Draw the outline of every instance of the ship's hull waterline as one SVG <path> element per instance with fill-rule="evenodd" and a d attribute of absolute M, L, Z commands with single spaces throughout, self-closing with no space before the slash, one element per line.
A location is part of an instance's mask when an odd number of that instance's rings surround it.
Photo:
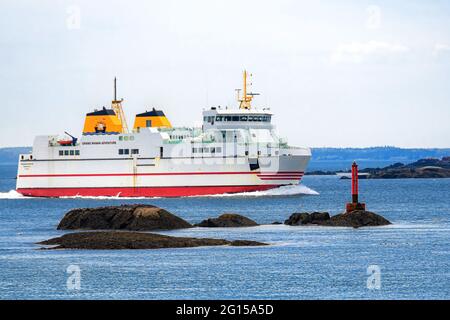
<path fill-rule="evenodd" d="M 193 171 L 193 166 L 187 166 L 184 171 L 167 170 L 167 166 L 162 164 L 159 168 L 142 166 L 136 166 L 137 160 L 121 161 L 105 161 L 99 166 L 98 161 L 82 161 L 70 164 L 50 161 L 27 161 L 22 163 L 19 169 L 17 191 L 25 196 L 40 197 L 98 197 L 102 196 L 111 197 L 171 197 L 194 196 L 262 191 L 279 187 L 285 185 L 298 184 L 302 178 L 308 158 L 283 161 L 290 164 L 289 171 L 285 170 L 269 171 L 260 170 L 248 171 L 248 165 L 222 165 L 209 165 L 213 171 Z M 130 171 L 125 170 L 128 166 L 134 168 Z M 177 165 L 178 170 L 184 167 Z M 68 167 L 70 171 L 63 170 Z"/>
<path fill-rule="evenodd" d="M 119 197 L 167 197 L 203 196 L 219 194 L 228 194 L 268 190 L 274 188 L 279 187 L 279 185 L 261 185 L 259 186 L 199 186 L 169 187 L 141 187 L 137 188 L 125 187 L 84 188 L 54 188 L 18 189 L 17 191 L 25 196 L 38 197 Z"/>

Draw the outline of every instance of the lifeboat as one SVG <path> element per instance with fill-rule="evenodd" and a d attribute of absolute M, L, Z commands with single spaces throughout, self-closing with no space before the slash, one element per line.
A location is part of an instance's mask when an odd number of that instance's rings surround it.
<path fill-rule="evenodd" d="M 62 146 L 69 146 L 73 144 L 73 140 L 72 139 L 70 140 L 58 140 L 57 143 Z"/>

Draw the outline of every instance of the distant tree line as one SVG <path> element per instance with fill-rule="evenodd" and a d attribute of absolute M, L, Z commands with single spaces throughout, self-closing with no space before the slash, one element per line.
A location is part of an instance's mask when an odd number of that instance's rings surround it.
<path fill-rule="evenodd" d="M 312 161 L 324 161 L 331 160 L 329 161 L 346 160 L 385 160 L 403 162 L 407 163 L 412 161 L 416 161 L 420 159 L 431 158 L 441 158 L 446 156 L 450 156 L 450 148 L 432 148 L 428 149 L 422 148 L 401 148 L 389 146 L 382 147 L 354 148 L 312 148 Z"/>

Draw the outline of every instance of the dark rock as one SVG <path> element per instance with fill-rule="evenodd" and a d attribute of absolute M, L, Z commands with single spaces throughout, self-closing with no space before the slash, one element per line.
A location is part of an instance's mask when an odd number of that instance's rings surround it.
<path fill-rule="evenodd" d="M 294 226 L 299 225 L 318 224 L 324 221 L 326 221 L 330 219 L 330 217 L 329 213 L 325 212 L 316 212 L 310 213 L 304 212 L 306 213 L 295 213 L 290 216 L 285 222 L 286 225 L 290 225 Z"/>
<path fill-rule="evenodd" d="M 235 241 L 231 241 L 230 244 L 232 246 L 259 246 L 268 245 L 268 244 L 255 241 L 245 240 L 233 240 Z"/>
<path fill-rule="evenodd" d="M 278 221 L 274 221 L 273 223 L 272 221 L 272 225 L 281 225 L 282 223 Z"/>
<path fill-rule="evenodd" d="M 322 221 L 326 221 L 330 219 L 330 216 L 328 212 L 314 212 L 310 215 L 312 223 L 320 222 Z"/>
<path fill-rule="evenodd" d="M 308 223 L 310 217 L 309 213 L 293 213 L 284 223 L 287 225 L 303 225 Z"/>
<path fill-rule="evenodd" d="M 225 213 L 217 218 L 211 218 L 204 220 L 195 226 L 202 227 L 244 227 L 259 226 L 256 222 L 248 218 L 238 214 L 229 213 Z"/>
<path fill-rule="evenodd" d="M 372 212 L 361 210 L 357 210 L 349 213 L 344 213 L 333 216 L 330 219 L 330 215 L 326 212 L 300 213 L 293 213 L 285 222 L 285 224 L 293 226 L 306 225 L 314 225 L 348 227 L 353 227 L 355 228 L 367 226 L 379 226 L 392 224 L 388 220 L 383 217 Z"/>
<path fill-rule="evenodd" d="M 93 230 L 97 230 L 101 229 L 106 230 L 131 230 L 135 231 L 156 230 L 166 230 L 188 228 L 192 227 L 191 224 L 165 210 L 155 206 L 147 205 L 123 205 L 121 206 L 115 206 L 91 208 L 74 209 L 65 214 L 58 226 L 58 230 L 73 230 L 78 229 Z"/>
<path fill-rule="evenodd" d="M 52 246 L 46 249 L 150 249 L 173 248 L 195 247 L 204 246 L 220 246 L 224 245 L 239 246 L 261 246 L 267 244 L 254 241 L 242 240 L 231 241 L 220 239 L 175 237 L 158 234 L 123 231 L 98 231 L 94 232 L 89 232 L 71 233 L 55 238 L 40 242 L 37 244 Z"/>
<path fill-rule="evenodd" d="M 347 227 L 353 227 L 355 228 L 369 226 L 379 226 L 388 225 L 392 223 L 380 215 L 371 212 L 362 210 L 357 210 L 349 213 L 344 213 L 333 216 L 329 220 L 321 222 L 320 225 L 330 226 Z"/>

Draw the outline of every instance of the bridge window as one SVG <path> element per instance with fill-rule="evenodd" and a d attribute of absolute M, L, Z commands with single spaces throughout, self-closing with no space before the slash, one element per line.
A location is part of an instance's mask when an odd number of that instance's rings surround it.
<path fill-rule="evenodd" d="M 69 155 L 69 151 L 67 150 L 65 150 L 64 153 L 65 156 L 68 156 Z"/>
<path fill-rule="evenodd" d="M 131 149 L 131 154 L 139 154 L 139 149 Z"/>
<path fill-rule="evenodd" d="M 59 156 L 63 156 L 64 155 L 64 151 L 63 150 L 59 150 Z"/>
<path fill-rule="evenodd" d="M 75 155 L 79 156 L 80 154 L 80 150 L 75 150 Z"/>
<path fill-rule="evenodd" d="M 246 116 L 240 116 L 240 121 L 247 121 L 248 119 L 248 117 Z"/>
<path fill-rule="evenodd" d="M 216 116 L 215 120 L 218 121 L 222 121 L 223 117 L 221 116 Z"/>
<path fill-rule="evenodd" d="M 127 155 L 131 152 L 130 151 L 129 149 L 120 149 L 119 150 L 118 149 L 119 155 Z"/>

